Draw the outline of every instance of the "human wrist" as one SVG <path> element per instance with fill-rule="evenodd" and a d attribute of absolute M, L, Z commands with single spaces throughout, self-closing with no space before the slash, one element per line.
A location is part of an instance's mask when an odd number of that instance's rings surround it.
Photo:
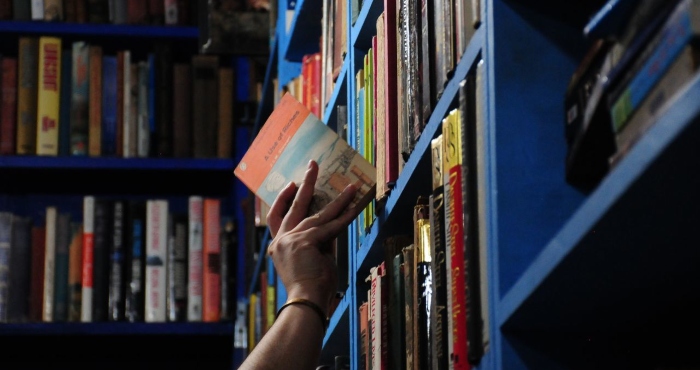
<path fill-rule="evenodd" d="M 327 328 L 329 323 L 329 319 L 322 308 L 315 303 L 306 299 L 300 298 L 293 298 L 288 300 L 283 304 L 277 312 L 276 317 L 279 318 L 282 312 L 291 310 L 295 307 L 304 311 L 308 314 L 311 313 L 319 319 L 324 332 Z"/>
<path fill-rule="evenodd" d="M 313 288 L 295 285 L 290 287 L 287 291 L 287 301 L 294 299 L 302 299 L 307 300 L 315 304 L 322 309 L 323 313 L 327 316 L 330 303 L 331 295 L 324 293 L 323 289 L 317 288 Z"/>

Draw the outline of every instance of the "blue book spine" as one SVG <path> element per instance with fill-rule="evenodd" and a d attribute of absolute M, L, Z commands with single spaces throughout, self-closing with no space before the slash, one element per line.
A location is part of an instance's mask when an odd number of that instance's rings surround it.
<path fill-rule="evenodd" d="M 117 58 L 113 56 L 104 56 L 102 63 L 103 66 L 102 97 L 102 156 L 116 156 L 117 127 Z"/>
<path fill-rule="evenodd" d="M 72 155 L 87 155 L 88 145 L 89 111 L 89 46 L 84 42 L 80 41 L 72 43 L 71 86 L 71 106 L 70 129 L 70 151 Z"/>
<path fill-rule="evenodd" d="M 68 310 L 69 292 L 68 288 L 69 258 L 69 246 L 71 239 L 70 227 L 71 217 L 69 213 L 60 213 L 57 217 L 56 243 L 54 277 L 54 321 L 67 321 L 68 317 Z"/>
<path fill-rule="evenodd" d="M 668 21 L 660 31 L 658 43 L 652 42 L 656 46 L 641 68 L 613 104 L 611 108 L 611 115 L 614 131 L 619 132 L 639 105 L 663 75 L 680 53 L 696 31 L 691 18 L 691 1 L 683 1 L 671 15 Z"/>
<path fill-rule="evenodd" d="M 65 156 L 70 155 L 70 148 L 71 144 L 70 140 L 71 124 L 71 99 L 72 61 L 72 53 L 64 52 L 62 55 L 61 73 L 62 79 L 66 83 L 61 83 L 61 87 L 59 105 L 59 156 Z"/>

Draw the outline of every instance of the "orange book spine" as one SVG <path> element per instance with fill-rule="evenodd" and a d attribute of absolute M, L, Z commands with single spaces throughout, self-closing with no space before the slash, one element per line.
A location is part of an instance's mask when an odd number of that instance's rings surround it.
<path fill-rule="evenodd" d="M 220 320 L 220 297 L 221 293 L 220 254 L 220 200 L 212 198 L 205 198 L 203 206 L 203 279 L 202 283 L 203 301 L 202 313 L 204 322 L 215 322 Z"/>

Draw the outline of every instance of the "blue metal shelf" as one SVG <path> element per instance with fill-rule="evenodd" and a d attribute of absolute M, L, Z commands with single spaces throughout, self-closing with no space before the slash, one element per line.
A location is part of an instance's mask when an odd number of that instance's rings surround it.
<path fill-rule="evenodd" d="M 371 40 L 372 36 L 376 35 L 376 20 L 382 12 L 384 7 L 383 0 L 367 0 L 363 2 L 362 7 L 355 23 L 351 29 L 351 45 L 360 50 L 368 50 L 371 46 Z"/>
<path fill-rule="evenodd" d="M 190 159 L 168 158 L 124 158 L 102 157 L 72 156 L 59 157 L 45 156 L 5 156 L 0 158 L 0 172 L 4 169 L 37 169 L 92 170 L 150 170 L 163 171 L 186 170 L 221 171 L 232 171 L 234 167 L 233 159 Z"/>
<path fill-rule="evenodd" d="M 165 26 L 129 25 L 78 23 L 51 22 L 35 21 L 31 22 L 25 21 L 0 21 L 0 33 L 31 34 L 44 35 L 67 36 L 71 35 L 82 36 L 145 38 L 191 39 L 198 39 L 199 35 L 199 27 Z"/>
<path fill-rule="evenodd" d="M 442 95 L 412 152 L 387 200 L 384 208 L 376 218 L 369 233 L 365 236 L 364 241 L 357 253 L 356 260 L 356 275 L 361 276 L 367 276 L 371 266 L 381 260 L 383 251 L 379 246 L 375 245 L 393 232 L 393 225 L 402 223 L 393 221 L 400 217 L 407 218 L 410 225 L 412 214 L 412 209 L 418 196 L 427 193 L 431 188 L 430 163 L 429 149 L 431 140 L 440 134 L 442 120 L 453 106 L 453 101 L 458 94 L 459 82 L 464 79 L 479 56 L 484 42 L 484 31 L 483 27 L 476 31 L 456 69 L 453 76 L 446 86 Z M 393 222 L 388 223 L 391 217 Z"/>
<path fill-rule="evenodd" d="M 517 330 L 604 331 L 626 330 L 625 325 L 648 328 L 647 323 L 662 315 L 660 320 L 673 319 L 688 321 L 688 317 L 696 318 L 696 314 L 682 315 L 681 309 L 696 310 L 700 297 L 693 285 L 700 277 L 696 263 L 700 259 L 699 236 L 696 230 L 700 216 L 698 187 L 700 183 L 697 143 L 700 139 L 700 75 L 697 75 L 650 129 L 611 172 L 551 240 L 497 305 L 496 324 L 500 327 Z M 675 326 L 665 321 L 662 326 L 671 327 Z"/>
<path fill-rule="evenodd" d="M 325 336 L 323 342 L 323 347 L 321 355 L 321 363 L 333 364 L 334 357 L 338 355 L 349 355 L 349 333 L 350 327 L 349 323 L 350 291 L 350 287 L 337 307 L 332 316 Z"/>
<path fill-rule="evenodd" d="M 322 29 L 321 19 L 322 19 L 322 0 L 297 0 L 295 12 L 287 38 L 287 44 L 285 50 L 284 58 L 290 61 L 295 61 L 300 62 L 304 55 L 315 53 L 320 50 L 320 40 Z"/>
<path fill-rule="evenodd" d="M 0 336 L 35 335 L 81 336 L 100 335 L 126 335 L 130 336 L 139 335 L 175 335 L 198 336 L 232 336 L 234 328 L 233 322 L 209 323 L 141 323 L 119 322 L 89 323 L 57 323 L 33 323 L 11 324 L 0 324 Z"/>
<path fill-rule="evenodd" d="M 279 38 L 276 34 L 271 47 L 270 54 L 266 69 L 263 88 L 261 96 L 261 101 L 259 102 L 252 134 L 251 141 L 253 140 L 269 115 L 274 108 L 274 96 L 275 94 L 273 80 L 277 74 L 278 60 L 278 42 Z"/>
<path fill-rule="evenodd" d="M 346 104 L 347 100 L 347 89 L 346 84 L 349 65 L 349 58 L 345 58 L 339 75 L 334 86 L 333 91 L 324 111 L 323 120 L 329 127 L 336 131 L 337 131 L 337 105 Z"/>

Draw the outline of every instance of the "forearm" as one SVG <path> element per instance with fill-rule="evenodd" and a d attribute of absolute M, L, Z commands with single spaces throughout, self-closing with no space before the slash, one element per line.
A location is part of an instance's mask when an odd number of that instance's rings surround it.
<path fill-rule="evenodd" d="M 300 305 L 291 305 L 283 310 L 273 325 L 246 359 L 239 370 L 272 370 L 277 369 L 300 370 L 313 370 L 318 364 L 324 334 L 324 330 L 317 314 L 310 308 Z"/>

